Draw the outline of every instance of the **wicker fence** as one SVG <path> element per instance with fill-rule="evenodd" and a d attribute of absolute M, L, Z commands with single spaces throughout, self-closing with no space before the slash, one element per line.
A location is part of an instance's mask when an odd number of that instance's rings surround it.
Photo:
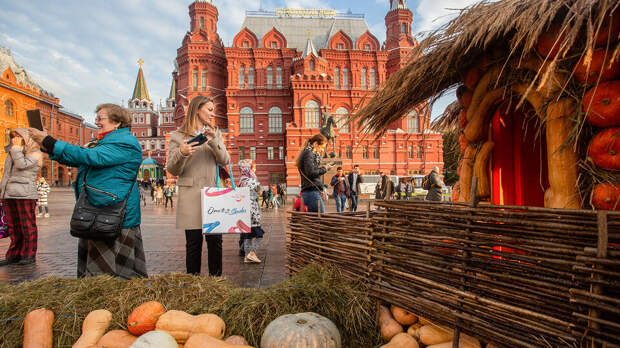
<path fill-rule="evenodd" d="M 620 346 L 620 213 L 503 206 L 475 206 L 418 201 L 382 201 L 374 203 L 379 209 L 355 215 L 322 214 L 291 212 L 287 246 L 289 271 L 294 273 L 307 264 L 315 262 L 336 264 L 347 276 L 367 282 L 372 297 L 401 306 L 441 324 L 457 328 L 456 333 L 462 332 L 508 347 L 531 347 L 584 346 L 593 342 Z"/>

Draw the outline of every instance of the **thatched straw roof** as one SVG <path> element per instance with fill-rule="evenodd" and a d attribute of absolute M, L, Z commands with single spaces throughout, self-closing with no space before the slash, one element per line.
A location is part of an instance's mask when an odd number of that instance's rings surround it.
<path fill-rule="evenodd" d="M 541 34 L 553 23 L 561 24 L 563 34 L 555 43 L 560 49 L 559 54 L 544 66 L 554 66 L 555 60 L 575 55 L 576 47 L 580 48 L 576 55 L 591 54 L 594 40 L 605 17 L 617 10 L 620 4 L 617 0 L 505 0 L 497 2 L 490 2 L 485 0 L 462 10 L 458 17 L 428 35 L 411 53 L 412 61 L 406 66 L 391 76 L 373 99 L 354 117 L 355 121 L 365 124 L 379 135 L 383 134 L 391 123 L 401 118 L 415 106 L 426 101 L 434 102 L 443 93 L 459 84 L 465 72 L 478 64 L 484 58 L 496 63 L 522 59 L 533 51 Z M 539 71 L 538 76 L 543 76 L 549 72 Z M 617 46 L 614 54 L 618 56 Z"/>

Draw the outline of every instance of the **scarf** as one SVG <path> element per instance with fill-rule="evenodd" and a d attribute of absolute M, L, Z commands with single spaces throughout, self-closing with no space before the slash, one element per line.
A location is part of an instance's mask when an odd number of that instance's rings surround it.
<path fill-rule="evenodd" d="M 238 163 L 240 169 L 241 177 L 239 182 L 239 186 L 244 187 L 250 187 L 252 188 L 258 185 L 256 174 L 252 170 L 252 159 L 246 159 L 242 160 Z"/>
<path fill-rule="evenodd" d="M 309 151 L 317 167 L 319 167 L 321 163 L 322 157 L 320 154 L 315 152 L 314 149 L 311 144 L 308 144 L 305 149 Z"/>

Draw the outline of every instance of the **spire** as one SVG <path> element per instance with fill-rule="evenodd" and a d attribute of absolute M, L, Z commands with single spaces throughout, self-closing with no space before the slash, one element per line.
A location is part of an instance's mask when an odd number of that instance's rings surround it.
<path fill-rule="evenodd" d="M 138 60 L 139 68 L 138 74 L 134 90 L 132 100 L 138 99 L 139 100 L 146 100 L 150 101 L 150 99 L 147 88 L 142 68 L 144 61 L 141 59 Z"/>
<path fill-rule="evenodd" d="M 316 57 L 320 57 L 319 56 L 313 44 L 311 36 L 311 31 L 309 30 L 307 30 L 308 36 L 306 47 L 301 57 L 301 58 L 305 58 L 309 55 L 312 54 Z"/>
<path fill-rule="evenodd" d="M 168 99 L 173 99 L 174 101 L 176 94 L 176 83 L 174 79 L 172 79 L 172 82 L 170 92 Z"/>
<path fill-rule="evenodd" d="M 406 0 L 390 0 L 390 11 L 394 10 L 403 9 L 407 9 Z"/>

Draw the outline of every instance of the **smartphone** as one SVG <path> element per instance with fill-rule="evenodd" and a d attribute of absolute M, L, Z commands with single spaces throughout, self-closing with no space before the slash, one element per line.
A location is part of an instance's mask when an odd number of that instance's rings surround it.
<path fill-rule="evenodd" d="M 207 141 L 207 137 L 203 134 L 201 133 L 196 136 L 188 141 L 188 144 L 197 143 L 193 146 L 199 146 L 203 144 L 203 143 Z"/>
<path fill-rule="evenodd" d="M 43 128 L 39 109 L 34 109 L 36 110 L 27 110 L 27 118 L 29 126 L 29 127 L 37 129 L 43 132 Z"/>

